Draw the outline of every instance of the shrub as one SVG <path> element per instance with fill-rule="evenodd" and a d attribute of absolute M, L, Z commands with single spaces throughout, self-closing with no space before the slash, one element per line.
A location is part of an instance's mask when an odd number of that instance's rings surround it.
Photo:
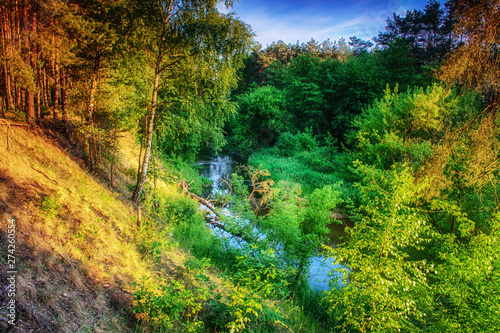
<path fill-rule="evenodd" d="M 306 131 L 301 133 L 297 134 L 298 145 L 300 150 L 305 151 L 310 151 L 314 150 L 318 148 L 318 143 L 316 139 L 313 135 L 312 131 L 310 128 L 306 128 Z"/>
<path fill-rule="evenodd" d="M 297 136 L 289 132 L 285 132 L 280 135 L 280 136 L 276 144 L 276 148 L 277 148 L 280 155 L 285 157 L 292 156 L 299 150 L 299 140 Z"/>
<path fill-rule="evenodd" d="M 202 308 L 202 303 L 208 299 L 209 293 L 207 289 L 199 288 L 192 290 L 189 289 L 179 281 L 175 280 L 166 281 L 161 279 L 159 283 L 150 283 L 146 277 L 140 284 L 132 283 L 135 290 L 133 294 L 134 304 L 132 312 L 137 314 L 143 319 L 148 321 L 152 326 L 161 330 L 195 332 L 200 330 L 203 326 L 203 322 L 198 319 L 198 315 Z"/>

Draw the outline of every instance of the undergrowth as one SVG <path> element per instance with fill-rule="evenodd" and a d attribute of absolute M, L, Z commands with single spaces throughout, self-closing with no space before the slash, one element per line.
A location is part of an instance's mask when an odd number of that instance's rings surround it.
<path fill-rule="evenodd" d="M 198 208 L 198 203 L 181 193 L 176 181 L 183 179 L 194 180 L 199 192 L 204 182 L 198 178 L 196 169 L 181 161 L 157 162 L 155 182 L 152 178 L 144 190 L 140 219 L 124 195 L 128 195 L 122 183 L 114 184 L 112 190 L 83 170 L 73 158 L 54 145 L 37 136 L 17 128 L 13 131 L 10 149 L 0 147 L 0 204 L 5 210 L 1 225 L 11 218 L 16 220 L 19 265 L 18 276 L 20 315 L 25 326 L 63 332 L 87 331 L 92 332 L 162 331 L 177 332 L 322 332 L 321 326 L 292 300 L 288 291 L 289 275 L 276 265 L 271 255 L 258 251 L 242 252 L 230 247 L 227 240 L 216 237 L 206 225 L 204 215 Z M 131 171 L 138 167 L 132 156 L 133 144 L 125 137 L 117 166 L 116 180 L 132 182 Z M 3 274 L 0 283 L 5 283 Z"/>

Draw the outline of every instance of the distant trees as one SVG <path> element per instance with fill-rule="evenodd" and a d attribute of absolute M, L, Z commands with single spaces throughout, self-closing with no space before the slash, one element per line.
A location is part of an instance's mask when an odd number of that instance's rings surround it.
<path fill-rule="evenodd" d="M 368 52 L 371 47 L 373 46 L 373 42 L 363 40 L 354 36 L 355 37 L 350 37 L 349 45 L 353 50 L 353 54 L 357 56 L 361 55 L 364 52 Z"/>
<path fill-rule="evenodd" d="M 339 145 L 346 144 L 345 139 L 351 128 L 351 120 L 382 95 L 387 83 L 392 88 L 398 87 L 403 92 L 414 86 L 427 86 L 436 80 L 434 70 L 459 43 L 460 39 L 451 33 L 457 20 L 453 12 L 455 1 L 449 0 L 442 6 L 439 1 L 430 0 L 423 10 L 407 11 L 405 15 L 394 14 L 392 19 L 388 19 L 386 30 L 373 39 L 376 44 L 353 36 L 347 40 L 317 42 L 313 39 L 306 43 L 286 44 L 282 41 L 274 42 L 266 48 L 257 47 L 246 60 L 246 65 L 242 73 L 243 80 L 232 96 L 237 96 L 254 90 L 255 86 L 274 86 L 280 94 L 284 94 L 286 103 L 284 107 L 289 115 L 286 131 L 303 131 L 309 127 L 321 142 L 331 135 Z M 235 137 L 237 145 L 243 142 L 238 138 L 244 138 L 247 133 L 237 124 L 243 124 L 241 116 L 236 116 L 236 121 L 228 130 L 232 133 L 240 133 Z M 269 143 L 276 142 L 279 132 L 275 132 Z"/>
<path fill-rule="evenodd" d="M 268 109 L 263 107 L 251 109 L 252 118 L 248 119 L 249 105 L 257 105 L 259 99 L 255 94 L 266 91 L 267 98 L 282 101 L 280 108 L 283 114 L 275 119 L 283 122 L 283 126 L 275 126 L 269 133 L 272 137 L 266 144 L 275 143 L 282 132 L 290 131 L 295 132 L 310 128 L 320 140 L 324 140 L 329 134 L 335 138 L 338 144 L 343 143 L 350 128 L 352 119 L 377 98 L 382 96 L 386 84 L 405 90 L 410 86 L 424 84 L 432 80 L 424 75 L 419 75 L 414 67 L 415 61 L 410 55 L 411 50 L 405 43 L 398 42 L 382 50 L 367 52 L 371 43 L 352 36 L 350 43 L 343 41 L 336 43 L 325 42 L 321 44 L 315 43 L 308 43 L 311 52 L 307 51 L 306 43 L 300 53 L 281 53 L 289 56 L 280 58 L 261 70 L 254 69 L 255 59 L 267 59 L 265 54 L 273 54 L 274 47 L 252 54 L 247 64 L 246 84 L 233 94 L 240 107 L 240 112 L 236 117 L 229 130 L 239 148 L 244 149 L 256 146 L 258 133 L 264 126 L 265 121 L 255 126 L 253 132 L 249 127 L 252 122 L 256 122 L 269 116 Z M 252 145 L 247 139 L 254 138 Z"/>
<path fill-rule="evenodd" d="M 424 65 L 434 61 L 442 60 L 456 45 L 457 41 L 452 34 L 453 28 L 455 21 L 453 15 L 453 5 L 455 1 L 451 0 L 447 1 L 443 9 L 438 1 L 434 0 L 430 0 L 423 10 L 417 10 L 407 11 L 404 17 L 395 13 L 392 19 L 388 19 L 385 33 L 381 32 L 373 39 L 380 47 L 388 47 L 395 44 L 399 40 L 401 40 L 410 47 L 412 56 L 416 59 L 418 64 Z"/>

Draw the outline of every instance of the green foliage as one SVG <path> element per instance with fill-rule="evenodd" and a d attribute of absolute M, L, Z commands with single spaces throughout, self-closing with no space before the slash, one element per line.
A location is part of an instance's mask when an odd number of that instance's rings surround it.
<path fill-rule="evenodd" d="M 262 309 L 261 298 L 259 297 L 250 290 L 236 286 L 232 290 L 230 296 L 229 312 L 233 320 L 225 325 L 231 332 L 239 332 L 244 330 L 252 321 L 256 321 L 259 316 L 259 313 Z"/>
<path fill-rule="evenodd" d="M 306 128 L 304 132 L 301 132 L 297 134 L 298 143 L 300 151 L 312 151 L 317 149 L 319 145 L 318 142 L 314 136 L 311 128 Z"/>
<path fill-rule="evenodd" d="M 235 142 L 240 150 L 253 149 L 259 146 L 265 147 L 273 143 L 277 138 L 279 134 L 289 128 L 290 115 L 286 110 L 285 93 L 273 86 L 263 86 L 251 90 L 237 98 L 239 107 L 239 111 L 234 121 L 234 125 L 232 131 L 232 135 Z"/>
<path fill-rule="evenodd" d="M 372 330 L 376 331 L 391 330 L 415 331 L 425 318 L 426 314 L 424 310 L 432 299 L 432 295 L 427 292 L 429 288 L 428 281 L 434 274 L 433 265 L 419 254 L 430 241 L 433 233 L 424 215 L 412 206 L 418 198 L 418 193 L 425 190 L 425 184 L 416 184 L 407 167 L 401 171 L 395 170 L 381 177 L 372 168 L 358 165 L 360 172 L 375 180 L 362 185 L 361 191 L 366 198 L 359 210 L 363 218 L 357 222 L 354 228 L 348 230 L 350 239 L 336 248 L 330 250 L 338 262 L 347 264 L 350 271 L 342 270 L 346 284 L 343 289 L 330 291 L 329 296 L 332 304 L 341 304 L 343 311 L 337 319 L 344 329 L 353 328 L 362 331 Z M 335 306 L 331 306 L 331 313 L 335 313 Z"/>
<path fill-rule="evenodd" d="M 281 156 L 287 157 L 295 155 L 298 151 L 299 145 L 299 141 L 297 137 L 293 134 L 289 132 L 285 132 L 280 135 L 280 136 L 275 146 Z"/>
<path fill-rule="evenodd" d="M 154 222 L 142 226 L 138 233 L 135 235 L 138 248 L 141 252 L 144 255 L 151 258 L 158 263 L 161 261 L 162 255 L 165 251 L 173 249 L 178 245 L 172 238 L 172 228 L 168 226 L 161 226 Z"/>
<path fill-rule="evenodd" d="M 254 153 L 249 160 L 249 164 L 255 166 L 261 166 L 261 168 L 269 170 L 275 182 L 284 181 L 300 184 L 302 190 L 305 194 L 309 194 L 316 188 L 320 188 L 329 184 L 335 183 L 339 180 L 338 176 L 334 174 L 337 168 L 336 166 L 339 155 L 330 156 L 325 147 L 309 152 L 302 152 L 290 157 L 275 156 L 272 150 L 263 150 L 258 153 Z"/>
<path fill-rule="evenodd" d="M 442 9 L 440 1 L 429 1 L 423 10 L 407 10 L 404 16 L 398 15 L 394 13 L 392 19 L 388 19 L 388 24 L 384 32 L 379 32 L 378 37 L 375 37 L 375 41 L 382 47 L 386 47 L 396 42 L 403 42 L 409 48 L 411 48 L 411 54 L 420 65 L 434 61 L 438 61 L 445 57 L 447 53 L 451 51 L 454 45 L 457 41 L 452 37 L 452 33 L 455 19 L 453 11 L 454 7 L 453 1 L 447 1 Z"/>
<path fill-rule="evenodd" d="M 51 196 L 47 196 L 42 199 L 40 210 L 41 209 L 47 217 L 56 217 L 60 208 L 61 208 L 61 204 L 53 197 Z"/>
<path fill-rule="evenodd" d="M 411 162 L 416 170 L 430 156 L 438 142 L 443 139 L 446 134 L 456 127 L 457 121 L 460 121 L 464 110 L 472 110 L 475 102 L 466 96 L 460 98 L 455 92 L 434 84 L 426 89 L 416 88 L 405 93 L 398 93 L 397 89 L 393 92 L 387 87 L 384 98 L 378 100 L 353 121 L 354 130 L 349 137 L 355 148 L 353 157 L 383 169 L 388 169 L 394 162 Z"/>
<path fill-rule="evenodd" d="M 299 197 L 300 187 L 294 186 L 284 183 L 279 183 L 274 193 L 270 211 L 266 219 L 262 220 L 260 224 L 270 246 L 284 253 L 283 260 L 289 265 L 296 268 L 297 279 L 307 266 L 312 257 L 317 251 L 328 233 L 326 225 L 332 222 L 331 214 L 342 202 L 340 188 L 340 184 L 326 186 L 320 189 L 315 189 L 307 199 Z"/>
<path fill-rule="evenodd" d="M 26 120 L 26 113 L 20 110 L 16 109 L 14 111 L 14 120 L 20 122 L 25 122 Z"/>
<path fill-rule="evenodd" d="M 168 331 L 177 330 L 181 330 L 187 332 L 199 332 L 203 327 L 203 322 L 198 319 L 198 315 L 202 309 L 202 304 L 209 298 L 209 293 L 207 289 L 201 288 L 189 289 L 179 281 L 175 280 L 161 280 L 157 283 L 150 283 L 146 277 L 140 284 L 134 283 L 133 286 L 135 290 L 133 294 L 134 302 L 133 313 L 139 314 L 155 328 Z"/>
<path fill-rule="evenodd" d="M 404 53 L 409 51 L 401 47 L 395 47 L 387 50 L 370 53 L 363 53 L 357 57 L 349 58 L 345 61 L 333 60 L 329 58 L 323 60 L 307 54 L 298 56 L 285 66 L 269 67 L 268 72 L 272 78 L 269 83 L 273 86 L 284 91 L 286 103 L 285 107 L 291 116 L 289 130 L 306 131 L 307 127 L 316 137 L 325 138 L 329 132 L 340 143 L 344 141 L 344 137 L 348 132 L 352 118 L 361 112 L 363 108 L 371 104 L 375 99 L 383 96 L 383 87 L 387 84 L 395 85 L 399 83 L 403 88 L 414 84 L 418 81 L 412 69 L 412 63 L 407 61 Z"/>
<path fill-rule="evenodd" d="M 386 96 L 367 109 L 354 122 L 355 131 L 350 138 L 356 143 L 352 158 L 356 159 L 350 169 L 356 180 L 357 194 L 356 207 L 352 214 L 356 220 L 355 227 L 349 230 L 349 239 L 335 249 L 330 249 L 331 255 L 348 267 L 344 272 L 346 285 L 342 290 L 329 292 L 330 314 L 344 330 L 377 331 L 450 331 L 493 331 L 500 327 L 497 319 L 491 320 L 491 309 L 481 305 L 499 301 L 499 282 L 493 280 L 494 269 L 498 264 L 489 246 L 497 243 L 499 228 L 497 217 L 498 207 L 493 194 L 497 178 L 497 168 L 492 169 L 488 180 L 477 178 L 478 170 L 495 162 L 499 147 L 493 132 L 493 120 L 488 116 L 482 117 L 476 110 L 475 96 L 470 94 L 458 95 L 454 91 L 434 85 L 425 90 L 417 89 L 399 94 L 386 91 Z M 480 123 L 466 122 L 469 118 L 481 119 Z"/>
<path fill-rule="evenodd" d="M 299 152 L 306 151 L 312 151 L 318 149 L 318 143 L 315 137 L 314 137 L 310 128 L 306 128 L 306 132 L 301 132 L 296 135 L 289 132 L 285 132 L 280 135 L 278 140 L 275 146 L 281 156 L 287 157 L 292 156 Z"/>
<path fill-rule="evenodd" d="M 375 100 L 383 96 L 385 86 L 389 84 L 393 87 L 399 84 L 402 89 L 432 82 L 431 72 L 417 74 L 415 68 L 415 60 L 411 55 L 411 48 L 401 40 L 396 40 L 383 50 L 378 49 L 369 53 L 365 51 L 350 55 L 350 51 L 341 51 L 343 47 L 349 48 L 345 41 L 333 44 L 327 41 L 321 45 L 322 49 L 316 53 L 317 46 L 313 40 L 306 50 L 293 52 L 294 48 L 279 43 L 268 48 L 274 48 L 273 54 L 279 54 L 288 50 L 291 54 L 270 64 L 257 73 L 268 78 L 258 86 L 255 80 L 250 80 L 247 88 L 235 98 L 239 106 L 239 114 L 230 127 L 230 134 L 237 149 L 244 150 L 268 146 L 277 140 L 286 157 L 293 155 L 295 143 L 290 135 L 284 133 L 299 131 L 309 133 L 319 141 L 325 140 L 329 135 L 336 139 L 338 145 L 344 142 L 346 136 L 349 132 L 352 119 Z M 255 66 L 255 61 L 266 61 L 264 55 L 272 51 L 266 49 L 252 55 L 253 61 L 248 61 L 247 66 Z M 270 114 L 280 125 L 278 126 L 267 118 Z M 333 51 L 330 58 L 324 54 Z M 357 43 L 363 42 L 358 39 L 352 38 Z"/>
<path fill-rule="evenodd" d="M 201 195 L 205 186 L 209 185 L 209 181 L 205 178 L 199 176 L 199 169 L 200 167 L 191 163 L 189 158 L 186 159 L 181 156 L 171 156 L 166 158 L 161 158 L 162 165 L 168 170 L 168 172 L 163 179 L 169 183 L 175 184 L 182 180 L 186 180 L 186 182 L 190 184 L 191 190 L 194 194 Z"/>
<path fill-rule="evenodd" d="M 249 288 L 260 295 L 267 298 L 271 297 L 280 299 L 284 299 L 287 295 L 288 288 L 286 287 L 290 284 L 287 279 L 291 272 L 281 265 L 273 250 L 271 249 L 257 249 L 257 246 L 250 245 L 251 250 L 242 256 L 236 258 L 235 273 L 233 279 L 239 285 Z"/>
<path fill-rule="evenodd" d="M 449 198 L 432 198 L 428 204 L 424 199 L 435 184 L 431 181 L 415 177 L 410 166 L 393 167 L 390 171 L 383 171 L 357 162 L 355 167 L 362 180 L 358 186 L 362 197 L 362 204 L 357 210 L 358 218 L 354 227 L 348 230 L 349 240 L 329 252 L 339 262 L 343 263 L 350 269 L 343 271 L 346 285 L 343 289 L 331 291 L 328 296 L 331 303 L 330 314 L 335 317 L 341 327 L 346 330 L 375 331 L 393 330 L 412 331 L 443 331 L 455 329 L 461 331 L 493 331 L 500 327 L 496 316 L 490 316 L 493 310 L 486 304 L 497 303 L 500 298 L 500 288 L 494 268 L 499 264 L 492 246 L 497 246 L 500 225 L 494 213 L 484 220 L 471 220 L 462 205 Z"/>

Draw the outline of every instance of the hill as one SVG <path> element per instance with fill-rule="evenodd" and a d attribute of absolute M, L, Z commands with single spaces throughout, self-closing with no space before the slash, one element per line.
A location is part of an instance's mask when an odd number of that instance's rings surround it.
<path fill-rule="evenodd" d="M 18 312 L 14 332 L 47 332 L 106 331 L 121 332 L 130 330 L 131 283 L 138 282 L 141 277 L 159 274 L 138 248 L 138 230 L 137 217 L 132 206 L 125 198 L 126 190 L 119 191 L 112 189 L 82 169 L 82 162 L 62 148 L 68 143 L 63 134 L 47 127 L 37 133 L 28 131 L 22 124 L 7 125 L 5 121 L 0 128 L 0 210 L 2 227 L 0 233 L 1 262 L 3 267 L 7 266 L 8 220 L 15 220 L 15 255 L 17 294 L 16 302 Z M 2 287 L 0 298 L 2 304 L 8 300 L 6 287 L 8 283 L 6 270 L 1 270 L 0 282 Z M 124 153 L 135 148 L 131 137 L 121 140 Z M 121 169 L 126 170 L 129 165 L 126 158 L 122 158 Z M 172 259 L 178 261 L 182 254 L 170 254 Z M 120 173 L 118 178 L 131 180 L 127 175 Z M 1 324 L 5 329 L 8 325 L 3 319 Z"/>

